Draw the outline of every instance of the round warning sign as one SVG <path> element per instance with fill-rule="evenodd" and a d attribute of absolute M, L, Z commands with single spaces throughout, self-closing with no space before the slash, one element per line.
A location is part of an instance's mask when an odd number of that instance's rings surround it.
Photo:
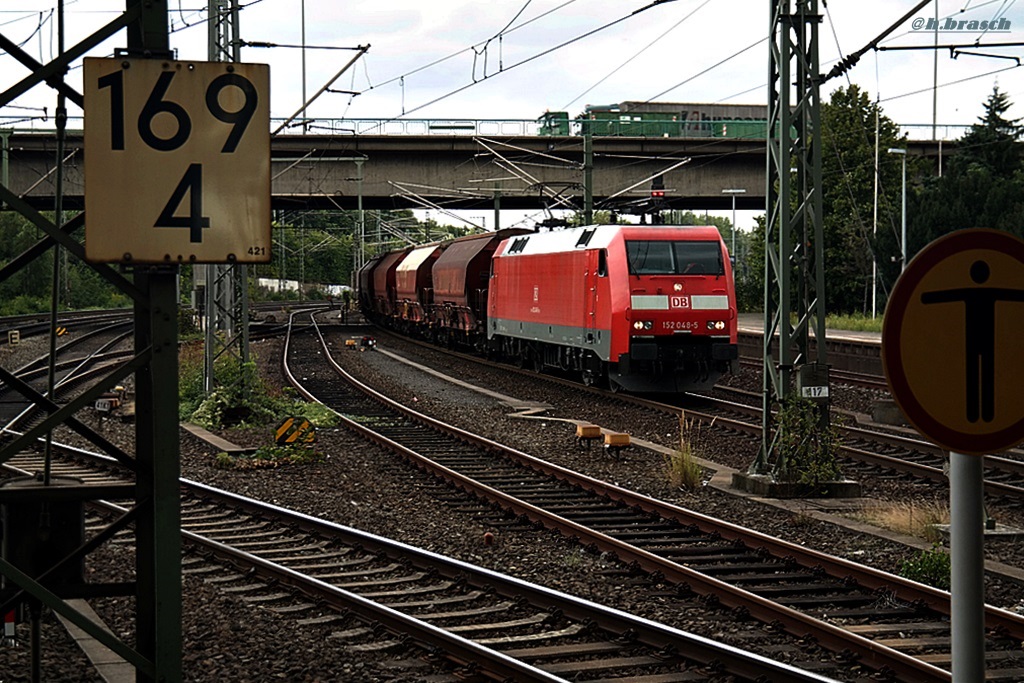
<path fill-rule="evenodd" d="M 1024 440 L 1024 353 L 1021 346 L 1024 339 L 1024 242 L 1008 233 L 983 228 L 954 232 L 931 243 L 916 256 L 896 283 L 885 314 L 882 338 L 882 363 L 894 399 L 912 425 L 939 445 L 956 452 L 981 455 L 1002 451 Z"/>

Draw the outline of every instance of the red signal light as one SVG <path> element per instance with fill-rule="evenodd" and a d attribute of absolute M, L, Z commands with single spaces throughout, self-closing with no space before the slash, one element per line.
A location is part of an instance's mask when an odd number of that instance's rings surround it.
<path fill-rule="evenodd" d="M 664 190 L 652 190 L 651 195 L 652 198 L 664 198 L 665 194 Z"/>

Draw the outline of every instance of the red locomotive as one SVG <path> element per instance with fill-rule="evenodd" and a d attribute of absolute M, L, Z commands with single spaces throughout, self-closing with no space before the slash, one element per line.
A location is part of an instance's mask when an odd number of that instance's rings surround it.
<path fill-rule="evenodd" d="M 737 362 L 736 302 L 732 270 L 725 245 L 715 227 L 608 225 L 539 232 L 499 231 L 387 254 L 367 263 L 359 273 L 360 300 L 364 313 L 376 322 L 451 345 L 464 345 L 539 370 L 556 369 L 580 376 L 587 385 L 601 383 L 635 392 L 676 392 L 709 387 Z"/>

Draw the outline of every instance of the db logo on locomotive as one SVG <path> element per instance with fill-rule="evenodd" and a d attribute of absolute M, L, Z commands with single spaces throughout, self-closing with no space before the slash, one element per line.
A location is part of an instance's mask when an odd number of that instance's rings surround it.
<path fill-rule="evenodd" d="M 690 309 L 690 297 L 687 295 L 672 295 L 670 298 L 670 307 L 674 309 Z"/>

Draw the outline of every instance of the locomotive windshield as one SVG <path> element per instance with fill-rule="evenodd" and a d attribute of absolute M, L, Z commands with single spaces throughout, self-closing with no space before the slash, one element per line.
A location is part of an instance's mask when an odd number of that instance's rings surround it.
<path fill-rule="evenodd" d="M 710 241 L 626 240 L 626 246 L 630 275 L 724 275 L 724 266 L 719 243 Z"/>

